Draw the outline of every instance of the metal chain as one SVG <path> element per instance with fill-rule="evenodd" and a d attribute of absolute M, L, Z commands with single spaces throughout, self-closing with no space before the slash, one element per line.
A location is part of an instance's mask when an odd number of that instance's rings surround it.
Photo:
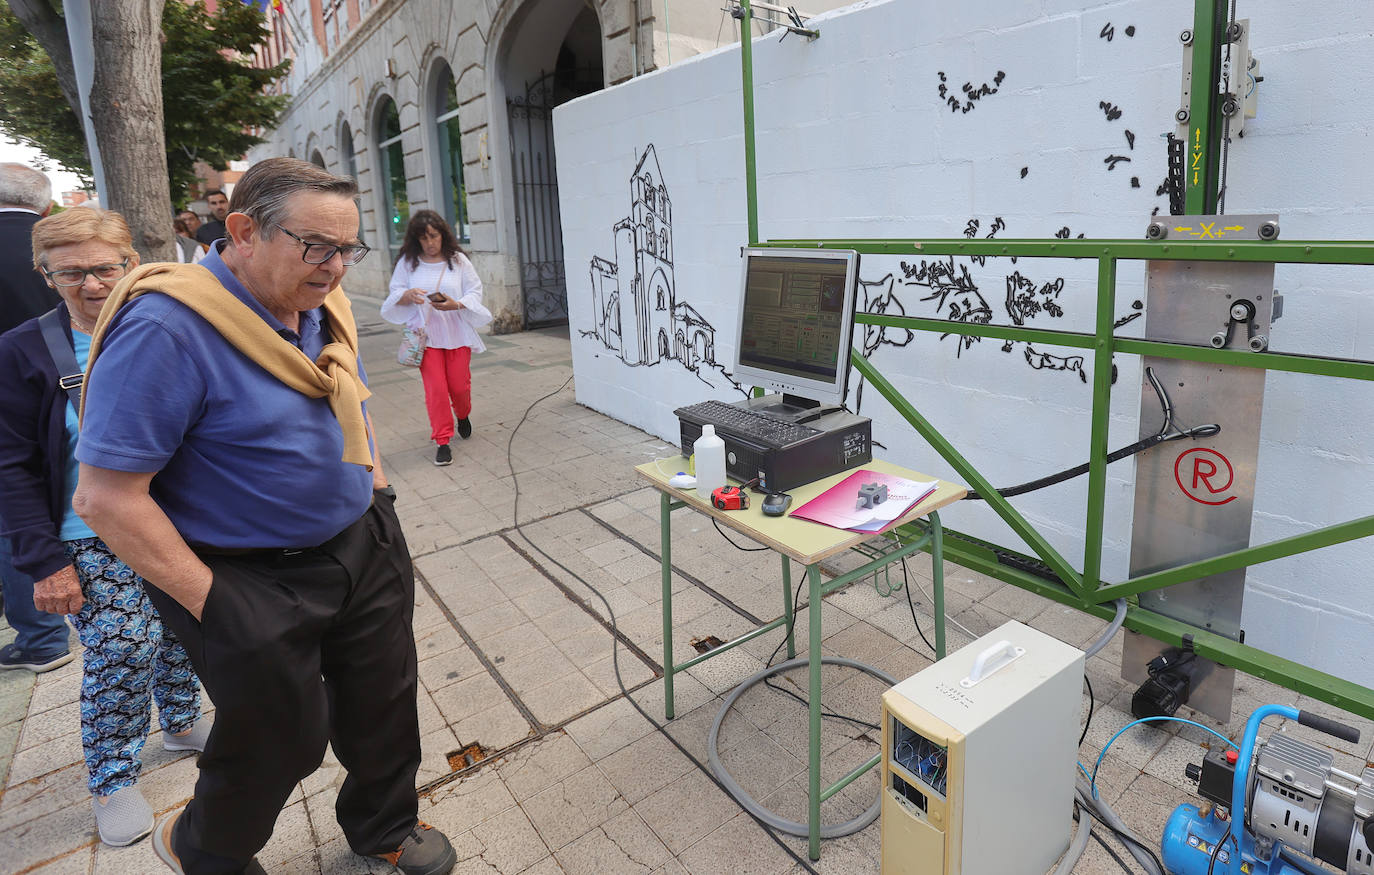
<path fill-rule="evenodd" d="M 1217 211 L 1219 215 L 1224 214 L 1224 207 L 1227 190 L 1227 174 L 1228 170 L 1231 121 L 1231 115 L 1225 115 L 1223 123 L 1223 136 L 1221 156 L 1221 167 L 1220 188 L 1218 196 Z M 1236 0 L 1231 0 L 1229 17 L 1226 28 L 1223 32 L 1227 39 L 1225 48 L 1226 52 L 1226 72 L 1223 78 L 1223 83 L 1225 94 L 1230 95 L 1230 84 L 1232 68 L 1232 42 L 1229 37 L 1230 26 L 1236 21 Z M 1242 102 L 1238 111 L 1244 111 Z"/>

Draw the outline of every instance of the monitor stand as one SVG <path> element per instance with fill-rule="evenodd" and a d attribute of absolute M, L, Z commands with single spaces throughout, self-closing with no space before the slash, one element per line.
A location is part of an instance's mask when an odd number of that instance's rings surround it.
<path fill-rule="evenodd" d="M 841 407 L 831 404 L 824 404 L 814 399 L 788 393 L 766 395 L 753 401 L 752 407 L 798 424 L 807 423 L 829 414 L 840 411 Z"/>

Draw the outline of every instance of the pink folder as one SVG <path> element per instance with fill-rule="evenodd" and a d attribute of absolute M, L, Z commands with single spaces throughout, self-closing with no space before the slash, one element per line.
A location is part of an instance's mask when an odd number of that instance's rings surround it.
<path fill-rule="evenodd" d="M 916 481 L 868 469 L 860 469 L 817 497 L 791 512 L 790 516 L 807 520 L 850 531 L 880 533 L 892 527 L 896 520 L 933 492 L 938 486 L 938 481 Z M 860 487 L 870 482 L 888 486 L 888 499 L 870 508 L 857 507 Z"/>

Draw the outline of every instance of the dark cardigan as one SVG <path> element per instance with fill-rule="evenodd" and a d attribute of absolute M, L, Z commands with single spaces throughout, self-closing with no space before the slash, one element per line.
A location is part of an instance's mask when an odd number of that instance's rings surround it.
<path fill-rule="evenodd" d="M 64 483 L 67 468 L 66 393 L 58 387 L 58 375 L 35 317 L 0 336 L 0 533 L 10 538 L 15 568 L 39 581 L 70 564 L 59 535 L 62 518 L 67 510 Z M 58 306 L 69 343 L 72 337 L 66 303 Z"/>

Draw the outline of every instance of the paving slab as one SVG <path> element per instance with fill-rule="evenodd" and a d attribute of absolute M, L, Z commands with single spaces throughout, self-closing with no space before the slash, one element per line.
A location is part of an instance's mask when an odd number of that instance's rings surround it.
<path fill-rule="evenodd" d="M 673 445 L 576 404 L 566 328 L 492 338 L 488 353 L 474 359 L 474 435 L 454 444 L 455 464 L 435 468 L 417 373 L 394 365 L 395 333 L 380 324 L 373 301 L 361 297 L 357 305 L 373 392 L 371 411 L 418 577 L 415 630 L 419 663 L 423 765 L 417 781 L 422 818 L 452 837 L 461 857 L 456 873 L 803 873 L 804 838 L 771 836 L 715 785 L 704 769 L 707 733 L 725 693 L 778 656 L 781 629 L 702 664 L 675 678 L 676 721 L 664 720 L 658 494 L 628 474 L 634 464 L 678 454 Z M 155 874 L 149 842 L 122 849 L 104 847 L 95 836 L 79 740 L 80 661 L 37 678 L 25 672 L 0 672 L 0 872 Z M 733 550 L 703 516 L 684 513 L 675 518 L 672 585 L 674 660 L 696 656 L 693 639 L 730 637 L 780 615 L 784 604 L 776 555 Z M 918 557 L 900 574 L 863 579 L 827 597 L 821 611 L 824 652 L 863 660 L 901 680 L 929 665 L 933 655 L 920 634 L 933 639 L 929 562 Z M 742 698 L 722 728 L 722 761 L 752 794 L 786 818 L 805 817 L 806 708 L 788 696 L 759 685 Z M 1200 728 L 1166 725 L 1129 728 L 1114 741 L 1098 773 L 1099 790 L 1137 831 L 1155 841 L 1174 805 L 1196 799 L 1181 769 L 1217 741 Z M 334 800 L 344 772 L 332 754 L 293 793 L 261 858 L 269 872 L 331 875 L 390 872 L 389 865 L 352 854 L 334 819 Z M 1081 647 L 1100 633 L 1104 622 L 948 562 L 945 571 L 951 650 L 1012 617 Z M 1119 678 L 1120 635 L 1086 666 L 1095 696 L 1092 723 L 1079 755 L 1090 769 L 1107 740 L 1128 723 L 1130 686 Z M 163 751 L 156 730 L 145 747 L 142 788 L 157 811 L 172 810 L 191 796 L 196 759 Z M 848 669 L 825 669 L 822 701 L 826 710 L 874 721 L 883 684 Z M 826 718 L 822 730 L 824 776 L 830 780 L 876 751 L 875 732 L 852 722 Z M 878 871 L 879 827 L 875 823 L 850 836 L 826 841 L 813 871 L 851 875 Z M 1239 676 L 1236 715 L 1226 723 L 1180 712 L 1234 739 L 1253 705 L 1297 697 L 1259 679 Z M 849 819 L 870 806 L 878 781 L 871 773 L 822 805 L 826 821 Z M 1328 748 L 1347 771 L 1361 769 L 1371 749 L 1313 735 L 1299 727 L 1293 733 Z M 1092 842 L 1075 872 L 1119 872 L 1110 854 Z M 824 563 L 827 575 L 856 567 L 864 558 L 844 554 Z M 805 670 L 779 675 L 777 684 L 805 696 Z M 796 618 L 798 653 L 807 651 L 809 615 L 804 608 Z M 551 393 L 533 409 L 512 438 L 529 404 Z M 14 635 L 0 623 L 0 645 Z"/>

